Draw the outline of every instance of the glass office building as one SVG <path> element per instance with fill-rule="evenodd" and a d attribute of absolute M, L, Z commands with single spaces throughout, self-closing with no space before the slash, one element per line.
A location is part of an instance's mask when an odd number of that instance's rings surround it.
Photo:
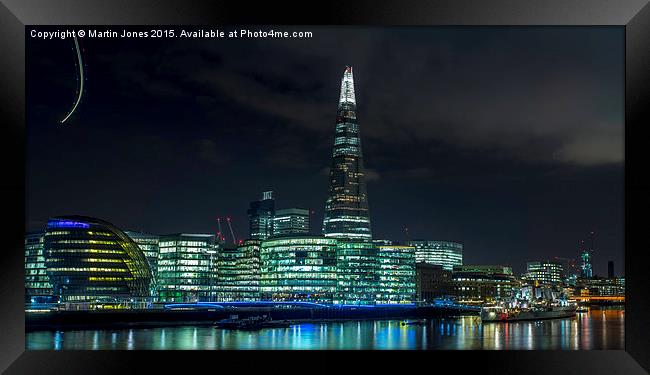
<path fill-rule="evenodd" d="M 116 302 L 148 299 L 152 275 L 144 253 L 132 239 L 115 226 L 102 220 L 81 216 L 64 216 L 51 218 L 48 222 L 44 239 L 45 264 L 54 292 L 62 302 Z"/>
<path fill-rule="evenodd" d="M 415 302 L 416 298 L 416 273 L 415 248 L 411 246 L 405 246 L 389 245 L 389 246 L 378 246 L 378 288 L 376 302 L 378 304 L 410 304 Z"/>
<path fill-rule="evenodd" d="M 216 283 L 217 297 L 217 301 L 236 301 L 241 299 L 241 292 L 238 279 L 240 272 L 239 266 L 241 265 L 240 259 L 243 255 L 235 244 L 224 244 L 219 248 L 217 258 L 217 285 Z"/>
<path fill-rule="evenodd" d="M 537 261 L 535 262 L 527 262 L 527 271 L 524 277 L 528 280 L 544 284 L 558 284 L 562 283 L 563 268 L 561 262 L 545 261 Z"/>
<path fill-rule="evenodd" d="M 280 209 L 276 210 L 273 219 L 273 236 L 275 237 L 288 236 L 298 234 L 308 234 L 310 230 L 310 213 L 308 209 L 294 208 L 288 208 L 286 209 Z"/>
<path fill-rule="evenodd" d="M 140 248 L 143 252 L 149 264 L 153 277 L 151 285 L 151 295 L 157 298 L 158 294 L 157 289 L 157 267 L 159 252 L 159 237 L 158 235 L 132 231 L 124 231 Z"/>
<path fill-rule="evenodd" d="M 53 293 L 52 286 L 46 271 L 44 249 L 44 232 L 26 233 L 24 244 L 25 278 L 25 290 L 26 302 L 38 303 L 41 302 L 51 302 Z"/>
<path fill-rule="evenodd" d="M 267 191 L 262 193 L 262 199 L 258 201 L 254 201 L 250 203 L 250 207 L 247 212 L 249 219 L 249 237 L 252 239 L 267 239 L 273 235 L 273 218 L 275 214 L 275 203 L 272 191 Z"/>
<path fill-rule="evenodd" d="M 125 231 L 126 234 L 138 245 L 145 255 L 146 258 L 155 277 L 156 273 L 157 265 L 159 253 L 159 237 L 158 235 L 132 231 Z"/>
<path fill-rule="evenodd" d="M 503 265 L 478 265 L 474 264 L 472 265 L 462 265 L 453 267 L 453 272 L 468 272 L 488 274 L 500 274 L 513 276 L 513 272 L 512 267 Z"/>
<path fill-rule="evenodd" d="M 337 292 L 334 301 L 335 304 L 365 305 L 374 304 L 376 296 L 378 280 L 377 267 L 377 248 L 369 241 L 339 240 L 336 250 L 337 264 Z"/>
<path fill-rule="evenodd" d="M 329 191 L 325 206 L 323 226 L 323 233 L 326 237 L 356 239 L 372 239 L 367 193 L 359 127 L 356 114 L 356 101 L 352 68 L 346 67 L 342 80 L 335 129 L 335 134 L 329 180 Z"/>
<path fill-rule="evenodd" d="M 246 301 L 260 301 L 260 282 L 261 262 L 260 258 L 261 240 L 245 240 L 237 247 L 240 255 L 237 259 L 237 274 L 236 279 L 239 290 L 239 300 Z"/>
<path fill-rule="evenodd" d="M 324 303 L 332 303 L 336 290 L 337 277 L 336 270 L 336 239 L 317 236 L 293 236 L 282 238 L 270 239 L 262 242 L 260 251 L 261 265 L 261 272 L 260 287 L 262 300 L 301 301 L 308 301 Z"/>
<path fill-rule="evenodd" d="M 437 265 L 441 265 L 446 271 L 452 271 L 454 266 L 459 266 L 463 264 L 463 245 L 460 243 L 448 241 L 428 240 L 413 240 L 408 242 L 408 245 L 415 247 L 415 253 L 416 261 Z"/>
<path fill-rule="evenodd" d="M 209 234 L 174 234 L 160 236 L 158 267 L 158 285 L 160 302 L 183 302 L 212 301 L 216 299 L 217 263 L 217 252 L 215 244 L 215 235 Z"/>

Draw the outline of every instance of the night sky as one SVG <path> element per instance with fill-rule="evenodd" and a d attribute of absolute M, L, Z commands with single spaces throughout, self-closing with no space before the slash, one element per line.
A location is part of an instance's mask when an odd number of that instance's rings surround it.
<path fill-rule="evenodd" d="M 525 262 L 553 257 L 576 257 L 578 241 L 596 230 L 595 274 L 606 275 L 608 260 L 615 260 L 617 274 L 623 274 L 624 206 L 624 31 L 622 27 L 394 28 L 284 28 L 314 32 L 312 39 L 207 39 L 203 40 L 155 39 L 80 39 L 87 78 L 86 91 L 77 112 L 63 125 L 59 123 L 75 101 L 77 79 L 73 39 L 38 40 L 27 36 L 27 231 L 43 229 L 48 217 L 69 214 L 89 215 L 110 221 L 121 228 L 155 233 L 216 232 L 216 217 L 232 216 L 237 238 L 248 235 L 246 208 L 266 190 L 275 191 L 276 207 L 303 207 L 315 210 L 311 228 L 320 231 L 326 195 L 340 80 L 346 65 L 353 65 L 374 238 L 406 239 L 405 226 L 411 238 L 463 241 L 465 264 L 508 264 L 517 272 L 524 272 Z"/>

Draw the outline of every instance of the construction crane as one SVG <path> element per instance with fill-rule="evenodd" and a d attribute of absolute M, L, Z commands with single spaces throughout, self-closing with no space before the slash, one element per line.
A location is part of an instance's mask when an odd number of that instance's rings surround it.
<path fill-rule="evenodd" d="M 236 237 L 235 237 L 231 222 L 231 218 L 229 217 L 227 217 L 227 223 L 229 227 L 231 234 L 234 245 L 235 244 L 237 243 L 236 241 Z"/>
<path fill-rule="evenodd" d="M 217 236 L 217 240 L 221 242 L 225 241 L 225 237 L 223 235 L 221 224 L 221 217 L 218 217 L 217 219 L 218 229 Z"/>

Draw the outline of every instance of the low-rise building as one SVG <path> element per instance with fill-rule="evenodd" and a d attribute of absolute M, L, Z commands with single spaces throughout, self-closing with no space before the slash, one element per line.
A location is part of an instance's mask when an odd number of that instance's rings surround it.
<path fill-rule="evenodd" d="M 452 285 L 451 281 L 452 272 L 444 269 L 442 265 L 435 265 L 418 261 L 416 264 L 416 288 L 417 302 L 424 303 L 430 303 L 436 298 L 450 296 L 452 293 Z"/>
<path fill-rule="evenodd" d="M 452 276 L 453 294 L 457 301 L 461 303 L 472 304 L 480 304 L 510 297 L 517 286 L 517 282 L 513 275 L 510 267 L 502 266 L 469 266 L 455 267 Z"/>

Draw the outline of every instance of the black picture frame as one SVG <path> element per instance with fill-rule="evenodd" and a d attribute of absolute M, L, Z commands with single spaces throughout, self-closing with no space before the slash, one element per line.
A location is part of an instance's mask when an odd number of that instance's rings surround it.
<path fill-rule="evenodd" d="M 300 2 L 274 1 L 219 1 L 121 0 L 117 1 L 87 0 L 2 0 L 0 6 L 0 89 L 2 93 L 3 157 L 3 181 L 0 185 L 5 203 L 0 279 L 1 342 L 0 367 L 9 374 L 42 373 L 107 373 L 205 371 L 315 371 L 374 371 L 391 368 L 401 371 L 444 371 L 505 374 L 533 373 L 582 374 L 640 374 L 650 372 L 650 330 L 647 268 L 650 263 L 645 241 L 650 183 L 644 159 L 650 99 L 650 7 L 647 0 L 604 1 L 568 0 L 525 1 L 413 0 L 397 2 L 388 0 Z M 25 25 L 90 25 L 216 25 L 272 24 L 277 25 L 364 25 L 381 26 L 404 25 L 534 25 L 625 26 L 625 67 L 625 247 L 626 293 L 625 350 L 591 351 L 450 351 L 392 352 L 292 352 L 278 351 L 256 352 L 197 351 L 193 352 L 115 351 L 25 351 L 23 258 L 25 183 Z"/>

